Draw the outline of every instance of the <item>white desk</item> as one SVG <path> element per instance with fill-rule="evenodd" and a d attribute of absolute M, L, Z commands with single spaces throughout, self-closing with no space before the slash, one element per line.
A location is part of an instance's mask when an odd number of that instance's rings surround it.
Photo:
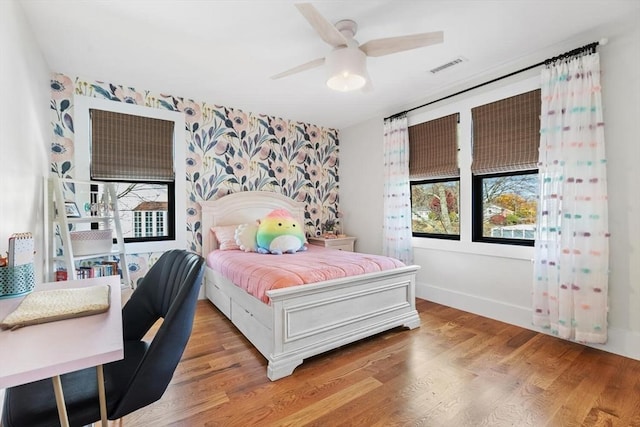
<path fill-rule="evenodd" d="M 106 406 L 104 400 L 104 385 L 102 379 L 102 365 L 123 358 L 122 322 L 120 281 L 118 276 L 39 284 L 35 291 L 59 288 L 71 288 L 107 284 L 111 286 L 110 309 L 106 313 L 30 326 L 11 331 L 0 331 L 0 389 L 48 378 L 53 378 L 62 426 L 66 421 L 66 411 L 60 385 L 59 375 L 91 367 L 97 367 L 98 383 L 100 387 L 102 423 L 106 427 Z M 17 307 L 22 298 L 0 299 L 0 320 Z"/>

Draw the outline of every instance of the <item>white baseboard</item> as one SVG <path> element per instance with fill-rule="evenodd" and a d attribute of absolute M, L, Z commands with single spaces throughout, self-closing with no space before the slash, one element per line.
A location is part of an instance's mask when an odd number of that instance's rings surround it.
<path fill-rule="evenodd" d="M 531 308 L 519 306 L 496 300 L 454 291 L 447 289 L 422 283 L 416 283 L 416 297 L 454 308 L 542 333 L 549 334 L 547 330 L 532 325 L 532 315 Z M 607 344 L 602 345 L 596 344 L 590 344 L 587 346 L 640 361 L 640 333 L 613 327 L 609 327 Z"/>

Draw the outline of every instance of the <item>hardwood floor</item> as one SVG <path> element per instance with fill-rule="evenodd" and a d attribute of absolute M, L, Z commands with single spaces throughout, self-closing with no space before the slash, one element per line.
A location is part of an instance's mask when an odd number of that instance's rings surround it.
<path fill-rule="evenodd" d="M 307 360 L 289 377 L 273 382 L 266 378 L 266 361 L 220 312 L 207 301 L 199 301 L 192 336 L 170 386 L 161 400 L 124 418 L 124 427 L 149 426 L 540 426 L 640 426 L 640 362 L 418 299 L 422 327 L 412 330 L 395 329 Z"/>

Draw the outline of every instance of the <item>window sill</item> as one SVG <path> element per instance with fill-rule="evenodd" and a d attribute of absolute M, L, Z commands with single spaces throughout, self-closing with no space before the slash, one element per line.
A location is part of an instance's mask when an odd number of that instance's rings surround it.
<path fill-rule="evenodd" d="M 125 246 L 127 255 L 144 253 L 163 252 L 173 249 L 184 249 L 184 243 L 181 247 L 176 240 L 167 240 L 163 241 L 143 242 L 125 243 Z"/>
<path fill-rule="evenodd" d="M 529 261 L 533 259 L 534 253 L 534 248 L 529 246 L 510 245 L 463 241 L 414 237 L 412 240 L 412 245 L 414 249 L 427 249 L 480 255 L 503 258 L 517 259 Z"/>

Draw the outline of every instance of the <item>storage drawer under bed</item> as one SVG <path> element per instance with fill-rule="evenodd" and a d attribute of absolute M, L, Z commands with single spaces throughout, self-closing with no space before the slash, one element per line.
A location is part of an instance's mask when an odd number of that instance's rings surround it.
<path fill-rule="evenodd" d="M 214 304 L 227 318 L 231 319 L 231 298 L 216 284 L 211 279 L 207 278 L 205 281 L 205 296 L 214 303 Z"/>

